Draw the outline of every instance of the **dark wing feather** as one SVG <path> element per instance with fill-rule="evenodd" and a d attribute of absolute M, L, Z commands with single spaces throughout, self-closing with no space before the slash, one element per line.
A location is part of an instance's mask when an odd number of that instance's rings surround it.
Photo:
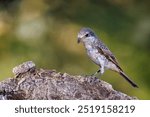
<path fill-rule="evenodd" d="M 108 48 L 105 48 L 103 49 L 97 46 L 98 52 L 102 54 L 109 60 L 113 63 L 122 71 L 123 71 L 119 65 L 115 57 L 112 53 Z"/>

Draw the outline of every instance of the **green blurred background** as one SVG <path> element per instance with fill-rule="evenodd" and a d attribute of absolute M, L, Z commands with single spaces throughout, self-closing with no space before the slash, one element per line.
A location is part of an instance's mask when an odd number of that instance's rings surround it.
<path fill-rule="evenodd" d="M 150 50 L 150 1 L 144 0 L 99 0 L 0 0 L 0 80 L 13 76 L 12 71 L 13 67 L 25 61 L 32 60 L 36 64 L 38 68 L 53 69 L 62 72 L 66 72 L 73 75 L 86 75 L 91 74 L 98 70 L 98 67 L 90 61 L 85 52 L 83 45 L 77 45 L 77 34 L 82 27 L 91 27 L 97 34 L 116 56 L 121 66 L 128 75 L 141 87 L 137 89 L 131 87 L 128 83 L 117 74 L 111 71 L 106 71 L 104 75 L 100 78 L 112 84 L 115 89 L 123 92 L 129 95 L 138 97 L 140 99 L 150 99 L 150 65 L 149 61 L 150 55 L 149 48 Z"/>

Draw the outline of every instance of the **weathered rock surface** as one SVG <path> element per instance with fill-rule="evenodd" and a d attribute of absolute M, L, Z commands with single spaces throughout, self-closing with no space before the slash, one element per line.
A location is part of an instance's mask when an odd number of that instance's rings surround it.
<path fill-rule="evenodd" d="M 135 97 L 131 97 L 125 94 L 120 92 L 113 89 L 111 85 L 103 81 L 91 76 L 73 76 L 66 73 L 64 73 L 56 72 L 55 70 L 51 70 L 37 69 L 32 61 L 29 61 L 15 67 L 13 70 L 13 72 L 15 76 L 13 78 L 9 78 L 1 82 L 0 83 L 0 99 L 3 100 L 9 100 L 13 99 L 14 100 L 18 99 L 23 100 L 75 100 L 127 100 L 136 99 Z"/>

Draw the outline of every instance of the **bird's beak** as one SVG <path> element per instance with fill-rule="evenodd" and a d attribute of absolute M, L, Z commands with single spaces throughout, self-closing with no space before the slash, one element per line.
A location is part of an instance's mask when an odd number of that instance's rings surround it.
<path fill-rule="evenodd" d="M 77 43 L 80 43 L 81 42 L 81 38 L 78 37 Z"/>
<path fill-rule="evenodd" d="M 82 36 L 79 32 L 78 34 L 78 38 L 77 36 L 78 40 L 77 38 L 77 43 L 80 43 L 82 40 Z"/>

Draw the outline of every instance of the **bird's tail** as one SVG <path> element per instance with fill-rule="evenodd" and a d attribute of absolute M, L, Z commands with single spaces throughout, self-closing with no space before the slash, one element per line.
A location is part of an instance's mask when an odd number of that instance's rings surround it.
<path fill-rule="evenodd" d="M 137 84 L 136 84 L 131 80 L 129 78 L 123 71 L 120 71 L 120 75 L 124 78 L 134 87 L 138 88 Z"/>

